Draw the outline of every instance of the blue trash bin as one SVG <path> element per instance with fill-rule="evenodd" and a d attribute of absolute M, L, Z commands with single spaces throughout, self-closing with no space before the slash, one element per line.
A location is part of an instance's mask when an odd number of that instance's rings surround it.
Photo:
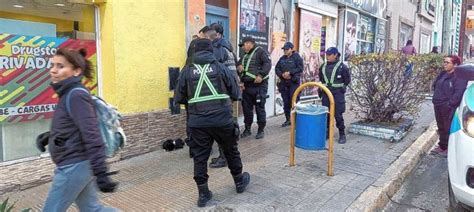
<path fill-rule="evenodd" d="M 326 149 L 326 131 L 328 108 L 325 106 L 313 104 L 298 104 L 296 107 L 296 128 L 295 145 L 296 147 L 308 150 L 322 150 Z"/>

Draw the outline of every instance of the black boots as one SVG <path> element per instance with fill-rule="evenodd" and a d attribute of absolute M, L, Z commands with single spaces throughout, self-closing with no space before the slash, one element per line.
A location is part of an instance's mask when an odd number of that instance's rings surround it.
<path fill-rule="evenodd" d="M 286 120 L 281 126 L 282 127 L 292 126 L 291 125 L 291 120 L 290 122 L 291 118 L 290 115 L 285 114 Z"/>
<path fill-rule="evenodd" d="M 198 186 L 199 197 L 197 203 L 198 207 L 205 207 L 207 202 L 212 198 L 212 192 L 208 189 L 208 185 L 206 182 L 205 184 L 199 185 Z"/>
<path fill-rule="evenodd" d="M 338 142 L 340 144 L 345 144 L 346 142 L 346 137 L 344 133 L 339 133 L 339 137 Z"/>
<path fill-rule="evenodd" d="M 250 181 L 250 177 L 249 173 L 245 172 L 244 172 L 239 175 L 233 177 L 235 184 L 236 188 L 236 192 L 239 193 L 243 193 L 245 190 Z"/>
<path fill-rule="evenodd" d="M 210 168 L 221 168 L 227 166 L 226 159 L 222 149 L 220 147 L 219 150 L 219 156 L 217 158 L 213 158 L 211 159 L 211 163 L 209 165 Z"/>
<path fill-rule="evenodd" d="M 263 129 L 259 129 L 257 133 L 255 138 L 257 139 L 261 139 L 264 138 L 264 130 Z"/>
<path fill-rule="evenodd" d="M 245 126 L 245 129 L 241 135 L 241 138 L 244 138 L 250 136 L 252 134 L 251 131 L 251 126 Z"/>

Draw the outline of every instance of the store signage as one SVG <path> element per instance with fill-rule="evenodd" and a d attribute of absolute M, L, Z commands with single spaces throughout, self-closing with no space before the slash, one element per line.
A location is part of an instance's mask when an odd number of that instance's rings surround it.
<path fill-rule="evenodd" d="M 380 0 L 333 0 L 333 2 L 338 3 L 345 4 L 354 8 L 368 12 L 372 14 L 377 15 L 379 14 L 379 8 Z"/>
<path fill-rule="evenodd" d="M 32 121 L 51 118 L 58 100 L 57 96 L 50 86 L 50 81 L 49 70 L 52 65 L 51 59 L 59 48 L 66 48 L 75 50 L 84 48 L 88 51 L 87 59 L 91 61 L 95 67 L 96 61 L 96 43 L 92 40 L 77 40 L 65 38 L 34 36 L 29 36 L 0 33 L 0 123 L 12 123 Z M 84 81 L 85 85 L 94 92 L 96 92 L 97 82 L 95 81 Z"/>

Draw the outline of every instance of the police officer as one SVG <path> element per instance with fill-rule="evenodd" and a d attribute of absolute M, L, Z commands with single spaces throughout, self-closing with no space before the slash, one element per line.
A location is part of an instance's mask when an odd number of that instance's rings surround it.
<path fill-rule="evenodd" d="M 195 42 L 195 52 L 193 56 L 193 65 L 185 67 L 180 74 L 174 97 L 175 101 L 181 104 L 188 104 L 189 119 L 188 122 L 191 132 L 193 141 L 190 147 L 194 155 L 194 179 L 197 185 L 199 193 L 199 197 L 197 203 L 198 207 L 204 207 L 208 201 L 212 198 L 212 192 L 208 189 L 207 161 L 211 153 L 213 140 L 215 140 L 222 148 L 235 183 L 237 193 L 243 193 L 250 180 L 250 175 L 246 172 L 242 172 L 242 164 L 238 147 L 237 142 L 239 135 L 239 129 L 237 124 L 233 122 L 231 100 L 237 100 L 240 95 L 240 90 L 236 78 L 235 73 L 230 71 L 222 64 L 217 61 L 213 53 L 212 42 L 208 39 L 200 39 Z"/>
<path fill-rule="evenodd" d="M 267 96 L 269 72 L 271 68 L 271 61 L 266 50 L 256 45 L 254 39 L 250 37 L 245 37 L 239 45 L 243 49 L 245 53 L 238 63 L 237 70 L 239 71 L 243 85 L 242 102 L 244 117 L 245 129 L 241 136 L 243 138 L 251 135 L 251 126 L 253 122 L 253 112 L 255 106 L 257 117 L 258 131 L 255 138 L 260 139 L 264 137 L 264 130 L 266 123 L 265 101 Z"/>
<path fill-rule="evenodd" d="M 303 60 L 299 54 L 294 50 L 294 45 L 290 42 L 286 42 L 283 47 L 284 54 L 279 60 L 275 68 L 275 73 L 280 79 L 278 86 L 280 92 L 283 99 L 284 105 L 284 109 L 286 120 L 281 126 L 284 127 L 291 125 L 290 119 L 291 105 L 292 98 L 294 93 L 300 84 L 300 78 L 304 68 L 303 64 Z"/>
<path fill-rule="evenodd" d="M 332 47 L 326 50 L 326 62 L 322 64 L 319 70 L 319 78 L 322 83 L 330 90 L 334 98 L 335 104 L 335 113 L 336 125 L 339 131 L 339 138 L 338 143 L 342 144 L 346 143 L 345 128 L 343 114 L 345 111 L 345 98 L 346 88 L 351 80 L 350 76 L 350 72 L 348 68 L 339 58 L 341 54 L 339 53 L 338 48 Z M 322 105 L 329 107 L 329 100 L 326 94 L 321 91 L 319 96 L 322 96 Z M 329 124 L 329 118 L 328 121 Z"/>
<path fill-rule="evenodd" d="M 233 48 L 230 42 L 223 38 L 224 30 L 222 24 L 214 23 L 210 25 L 209 29 L 206 33 L 208 37 L 212 42 L 214 50 L 214 54 L 217 60 L 225 65 L 230 71 L 235 73 L 235 76 L 237 76 L 236 66 L 236 62 L 233 52 L 232 54 Z M 226 160 L 221 147 L 219 147 L 219 156 L 211 159 L 211 163 L 209 165 L 210 168 L 219 168 L 227 166 Z M 233 118 L 236 119 L 236 117 Z"/>

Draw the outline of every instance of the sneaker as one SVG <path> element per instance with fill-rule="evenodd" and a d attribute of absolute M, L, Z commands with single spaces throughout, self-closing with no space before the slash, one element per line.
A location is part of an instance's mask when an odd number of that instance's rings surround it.
<path fill-rule="evenodd" d="M 447 157 L 448 151 L 448 149 L 443 150 L 440 146 L 438 146 L 430 152 L 430 155 L 434 155 L 443 157 Z"/>
<path fill-rule="evenodd" d="M 255 138 L 258 139 L 263 139 L 264 137 L 264 131 L 258 131 L 258 133 L 257 133 Z"/>
<path fill-rule="evenodd" d="M 291 126 L 291 122 L 287 120 L 288 121 L 286 121 L 280 126 L 283 127 Z"/>
<path fill-rule="evenodd" d="M 252 134 L 250 130 L 250 128 L 246 128 L 242 134 L 241 133 L 240 137 L 243 138 L 250 136 Z"/>

